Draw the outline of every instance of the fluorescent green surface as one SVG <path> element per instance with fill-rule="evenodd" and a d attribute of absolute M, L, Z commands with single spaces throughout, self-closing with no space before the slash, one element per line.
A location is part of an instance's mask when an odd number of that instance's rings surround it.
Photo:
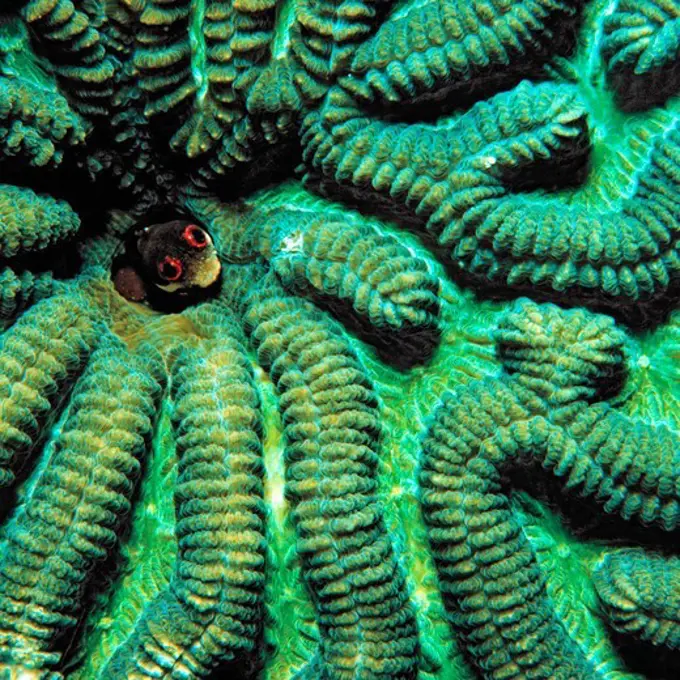
<path fill-rule="evenodd" d="M 351 335 L 351 342 L 379 395 L 384 432 L 377 475 L 387 530 L 404 571 L 418 623 L 421 646 L 419 677 L 423 680 L 476 680 L 481 677 L 465 655 L 464 643 L 453 634 L 444 607 L 419 502 L 417 479 L 420 443 L 443 392 L 501 372 L 492 336 L 509 302 L 494 301 L 461 286 L 422 241 L 398 222 L 365 215 L 365 220 L 397 238 L 441 277 L 441 341 L 430 363 L 402 372 L 381 361 L 372 346 Z M 107 679 L 102 673 L 112 654 L 133 630 L 149 601 L 169 583 L 178 551 L 174 530 L 177 459 L 171 423 L 172 402 L 165 399 L 128 522 L 120 537 L 121 553 L 98 571 L 83 598 L 86 605 L 60 671 L 73 680 Z M 554 81 L 574 83 L 588 113 L 592 150 L 589 174 L 582 186 L 556 191 L 551 198 L 564 205 L 580 206 L 603 212 L 616 209 L 635 193 L 654 141 L 666 137 L 679 124 L 680 96 L 641 113 L 623 113 L 606 78 L 602 54 L 603 21 L 617 6 L 616 0 L 586 2 L 575 55 L 550 61 L 545 70 Z M 305 584 L 290 507 L 285 495 L 284 438 L 276 388 L 249 349 L 249 356 L 263 401 L 264 425 L 265 499 L 267 510 L 266 614 L 263 621 L 263 640 L 254 663 L 258 680 L 290 680 L 315 654 L 320 640 L 313 597 Z M 512 504 L 537 555 L 557 615 L 597 671 L 597 680 L 644 680 L 645 676 L 635 674 L 615 650 L 591 576 L 603 556 L 614 548 L 636 543 L 623 528 L 615 540 L 577 537 L 559 515 L 560 497 L 537 500 L 549 474 L 531 467 L 521 488 L 512 493 Z M 610 404 L 627 414 L 680 430 L 680 312 L 675 311 L 659 326 L 645 330 L 625 327 L 628 380 Z M 0 73 L 9 80 L 18 74 L 48 93 L 58 89 L 56 78 L 27 45 L 27 29 L 19 21 L 0 18 Z M 304 212 L 354 211 L 346 202 L 326 200 L 304 188 L 296 177 L 237 198 L 244 204 L 223 203 L 235 223 L 253 207 L 292 207 Z M 211 1 L 193 0 L 189 21 L 190 71 L 196 90 L 192 105 L 200 115 L 209 104 L 208 47 L 201 29 Z M 274 60 L 291 59 L 291 31 L 304 0 L 285 0 L 277 5 L 271 52 Z M 17 501 L 29 504 L 38 477 L 49 467 L 56 440 L 71 409 L 67 400 L 64 412 L 49 423 L 47 439 L 32 473 L 19 489 Z M 138 319 L 130 322 L 123 312 L 112 326 L 135 345 Z M 392 16 L 399 16 L 412 6 L 427 6 L 427 0 L 397 3 Z M 455 124 L 466 111 L 455 111 L 438 120 L 442 127 Z M 222 182 L 230 188 L 241 179 L 240 170 Z M 185 328 L 177 321 L 177 338 L 185 339 Z M 339 19 L 334 29 L 339 34 L 348 29 Z M 278 129 L 285 141 L 290 120 Z M 7 677 L 0 656 L 0 680 Z M 118 207 L 114 188 L 111 208 Z M 173 198 L 181 202 L 182 186 Z M 375 206 L 366 200 L 366 214 Z M 256 153 L 252 166 L 262 160 Z"/>

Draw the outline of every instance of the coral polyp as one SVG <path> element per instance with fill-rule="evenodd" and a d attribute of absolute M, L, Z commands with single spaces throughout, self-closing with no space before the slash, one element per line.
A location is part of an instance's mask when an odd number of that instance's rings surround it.
<path fill-rule="evenodd" d="M 677 676 L 680 642 L 677 530 L 680 523 L 680 414 L 677 394 L 680 191 L 679 6 L 672 0 L 404 0 L 13 0 L 0 13 L 0 680 L 247 678 L 251 680 L 635 680 Z"/>

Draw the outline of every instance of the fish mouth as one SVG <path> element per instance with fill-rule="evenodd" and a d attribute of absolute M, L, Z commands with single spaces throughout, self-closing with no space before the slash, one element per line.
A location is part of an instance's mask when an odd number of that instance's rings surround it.
<path fill-rule="evenodd" d="M 180 283 L 158 284 L 157 282 L 156 286 L 160 289 L 164 291 L 169 293 L 173 293 L 186 288 L 186 286 L 184 283 Z"/>

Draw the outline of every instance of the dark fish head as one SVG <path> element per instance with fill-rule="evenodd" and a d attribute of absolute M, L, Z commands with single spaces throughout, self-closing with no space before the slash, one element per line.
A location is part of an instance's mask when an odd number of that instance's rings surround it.
<path fill-rule="evenodd" d="M 136 249 L 139 255 L 145 278 L 160 289 L 169 293 L 185 291 L 192 288 L 207 288 L 217 281 L 221 270 L 221 265 L 212 238 L 205 228 L 187 219 L 176 219 L 171 221 L 147 226 L 137 232 Z"/>

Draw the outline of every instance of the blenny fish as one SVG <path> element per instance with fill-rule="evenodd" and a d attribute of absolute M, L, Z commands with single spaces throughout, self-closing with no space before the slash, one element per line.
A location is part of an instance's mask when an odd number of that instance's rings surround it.
<path fill-rule="evenodd" d="M 114 259 L 112 269 L 112 280 L 118 293 L 130 301 L 147 303 L 161 309 L 192 303 L 206 297 L 218 284 L 221 272 L 221 264 L 212 237 L 206 228 L 187 216 L 180 215 L 168 221 L 156 222 L 150 217 L 134 226 L 126 237 L 119 252 Z"/>

